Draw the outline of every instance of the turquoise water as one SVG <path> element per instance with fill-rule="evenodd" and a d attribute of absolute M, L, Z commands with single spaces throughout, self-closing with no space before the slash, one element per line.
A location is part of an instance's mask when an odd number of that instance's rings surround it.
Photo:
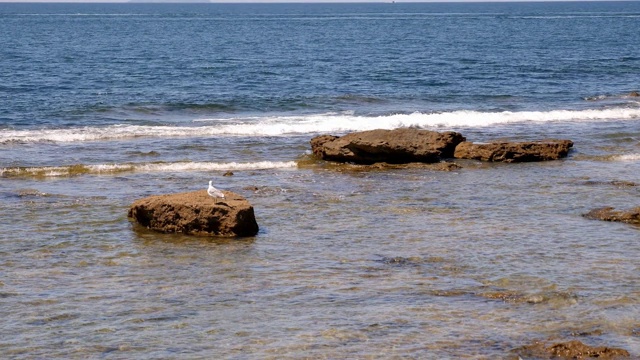
<path fill-rule="evenodd" d="M 514 349 L 537 341 L 579 340 L 588 344 L 621 347 L 640 357 L 639 228 L 629 225 L 586 220 L 580 215 L 600 205 L 624 209 L 638 206 L 639 187 L 619 182 L 640 183 L 640 98 L 631 95 L 640 88 L 640 2 L 592 3 L 341 4 L 0 4 L 0 250 L 0 353 L 6 358 L 453 358 L 490 359 L 516 357 Z M 485 164 L 462 160 L 460 171 L 442 172 L 414 169 L 364 172 L 328 166 L 309 157 L 309 139 L 316 135 L 402 126 L 461 131 L 469 140 L 567 138 L 576 144 L 567 160 L 534 164 Z M 147 195 L 205 189 L 210 178 L 217 187 L 243 194 L 254 206 L 261 230 L 256 237 L 237 240 L 207 239 L 150 233 L 131 224 L 125 217 L 130 203 Z"/>

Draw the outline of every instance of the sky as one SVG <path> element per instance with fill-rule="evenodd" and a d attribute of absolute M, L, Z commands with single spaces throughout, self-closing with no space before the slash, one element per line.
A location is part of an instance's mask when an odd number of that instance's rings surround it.
<path fill-rule="evenodd" d="M 394 1 L 394 0 L 196 0 L 192 1 L 186 0 L 144 0 L 144 2 L 164 2 L 162 3 L 178 2 L 182 3 L 187 2 L 193 2 L 232 3 L 249 3 L 253 2 L 258 3 L 280 3 L 284 2 L 289 3 L 307 3 L 330 2 L 334 3 L 347 2 L 377 2 L 388 3 Z M 50 3 L 54 2 L 77 3 L 121 3 L 132 2 L 129 0 L 0 0 L 0 3 L 16 2 L 25 3 L 35 3 L 46 2 Z M 396 2 L 502 2 L 525 1 L 617 1 L 615 0 L 395 0 Z M 629 0 L 632 1 L 639 1 L 637 0 Z"/>

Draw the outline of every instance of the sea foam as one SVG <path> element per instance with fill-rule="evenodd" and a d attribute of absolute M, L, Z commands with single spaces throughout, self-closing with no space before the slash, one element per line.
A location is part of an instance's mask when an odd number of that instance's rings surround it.
<path fill-rule="evenodd" d="M 63 166 L 27 167 L 16 167 L 0 168 L 0 177 L 58 177 L 73 176 L 85 174 L 105 175 L 129 172 L 141 172 L 145 173 L 158 172 L 195 172 L 199 171 L 254 170 L 297 168 L 297 163 L 294 161 L 280 162 L 262 161 L 260 162 L 239 163 L 235 162 L 220 163 L 212 162 L 185 162 L 163 163 L 135 163 L 113 164 L 99 164 L 83 165 L 83 164 Z"/>
<path fill-rule="evenodd" d="M 86 127 L 59 129 L 17 130 L 0 130 L 0 143 L 60 142 L 110 141 L 146 137 L 164 138 L 175 137 L 228 137 L 237 136 L 260 137 L 302 134 L 331 133 L 338 134 L 351 131 L 360 131 L 376 129 L 389 129 L 401 127 L 437 128 L 484 127 L 516 123 L 575 122 L 585 122 L 640 119 L 640 108 L 613 108 L 612 109 L 532 111 L 514 112 L 497 112 L 459 111 L 432 113 L 395 114 L 369 117 L 354 115 L 350 113 L 340 114 L 336 113 L 312 115 L 251 117 L 234 119 L 198 119 L 193 122 L 194 126 L 157 126 L 135 125 L 115 125 L 104 127 Z"/>

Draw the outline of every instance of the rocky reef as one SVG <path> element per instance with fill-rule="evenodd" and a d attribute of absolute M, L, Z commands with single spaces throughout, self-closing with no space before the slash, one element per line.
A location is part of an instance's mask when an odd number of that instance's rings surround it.
<path fill-rule="evenodd" d="M 479 143 L 467 142 L 465 137 L 461 134 L 456 132 L 439 132 L 409 128 L 401 128 L 392 130 L 374 130 L 350 133 L 340 137 L 332 135 L 321 135 L 313 138 L 310 142 L 314 156 L 320 159 L 338 162 L 369 165 L 378 163 L 397 164 L 416 163 L 436 163 L 450 158 L 463 159 L 471 159 L 489 162 L 504 162 L 509 163 L 556 160 L 567 156 L 573 145 L 572 140 L 560 140 L 556 139 L 519 142 L 498 141 L 486 143 Z"/>

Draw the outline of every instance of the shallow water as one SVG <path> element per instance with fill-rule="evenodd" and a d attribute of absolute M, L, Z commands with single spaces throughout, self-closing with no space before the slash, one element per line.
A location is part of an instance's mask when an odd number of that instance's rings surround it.
<path fill-rule="evenodd" d="M 236 171 L 233 177 L 222 177 L 222 171 L 190 172 L 130 172 L 53 177 L 5 177 L 0 184 L 2 214 L 11 214 L 1 233 L 2 254 L 1 315 L 5 321 L 1 351 L 11 357 L 135 357 L 316 358 L 382 358 L 397 357 L 434 358 L 492 358 L 509 356 L 511 350 L 536 340 L 577 338 L 584 342 L 625 348 L 633 354 L 640 354 L 638 284 L 639 229 L 631 225 L 587 220 L 580 215 L 597 206 L 632 207 L 640 194 L 639 186 L 622 186 L 611 181 L 637 181 L 640 164 L 636 161 L 615 161 L 600 153 L 613 134 L 590 134 L 589 139 L 578 138 L 570 158 L 561 161 L 530 164 L 484 164 L 461 161 L 462 169 L 450 173 L 424 170 L 339 171 L 311 161 L 296 168 Z M 234 240 L 155 234 L 131 224 L 125 215 L 132 200 L 151 194 L 200 189 L 210 175 L 221 187 L 243 194 L 253 203 L 261 230 L 257 237 Z M 633 151 L 638 145 L 613 142 L 612 146 Z M 301 156 L 297 140 L 290 157 Z M 569 133 L 546 133 L 555 137 L 569 137 Z"/>

